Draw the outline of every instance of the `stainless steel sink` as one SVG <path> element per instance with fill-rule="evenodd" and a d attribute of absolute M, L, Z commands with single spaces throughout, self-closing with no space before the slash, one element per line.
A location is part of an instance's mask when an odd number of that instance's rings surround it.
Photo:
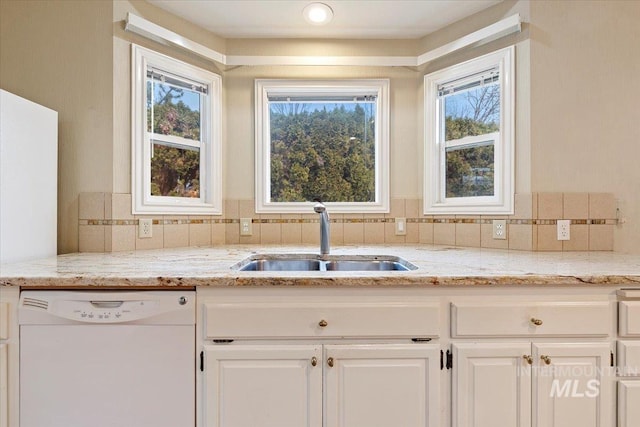
<path fill-rule="evenodd" d="M 323 257 L 312 254 L 262 254 L 252 256 L 234 265 L 232 269 L 243 271 L 408 271 L 418 269 L 415 265 L 399 257 L 393 256 L 347 255 L 332 255 Z"/>
<path fill-rule="evenodd" d="M 403 260 L 397 259 L 399 260 L 348 260 L 328 261 L 326 264 L 326 270 L 329 271 L 407 271 L 418 268 Z"/>
<path fill-rule="evenodd" d="M 311 259 L 251 259 L 244 263 L 244 260 L 240 265 L 236 264 L 233 268 L 242 271 L 319 271 L 321 264 L 319 260 Z"/>

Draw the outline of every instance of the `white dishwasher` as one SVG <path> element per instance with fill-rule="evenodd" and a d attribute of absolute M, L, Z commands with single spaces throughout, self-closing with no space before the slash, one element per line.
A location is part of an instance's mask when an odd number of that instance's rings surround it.
<path fill-rule="evenodd" d="M 124 292 L 96 291 L 22 291 L 19 305 L 20 343 L 20 427 L 191 427 L 195 425 L 195 291 L 156 291 Z"/>

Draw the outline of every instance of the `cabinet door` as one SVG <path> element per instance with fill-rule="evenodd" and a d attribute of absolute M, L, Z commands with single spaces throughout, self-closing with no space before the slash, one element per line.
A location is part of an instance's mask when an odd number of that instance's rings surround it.
<path fill-rule="evenodd" d="M 526 359 L 531 355 L 531 343 L 462 343 L 453 345 L 453 381 L 452 400 L 453 410 L 452 414 L 454 427 L 531 427 L 531 368 Z"/>
<path fill-rule="evenodd" d="M 0 427 L 7 427 L 8 425 L 8 378 L 7 343 L 0 343 Z"/>
<path fill-rule="evenodd" d="M 536 376 L 537 403 L 534 409 L 534 427 L 564 427 L 568 426 L 593 427 L 606 427 L 614 424 L 613 411 L 613 378 L 610 366 L 610 343 L 559 343 L 555 344 L 533 344 Z"/>
<path fill-rule="evenodd" d="M 19 379 L 19 333 L 16 309 L 18 305 L 20 291 L 18 287 L 0 287 L 0 401 L 0 427 L 17 426 L 20 424 L 19 417 L 19 403 L 18 399 L 19 391 L 18 387 Z"/>
<path fill-rule="evenodd" d="M 208 345 L 204 349 L 205 365 L 202 402 L 204 413 L 202 417 L 204 427 L 322 427 L 322 378 L 321 345 L 230 345 L 226 346 Z"/>
<path fill-rule="evenodd" d="M 635 427 L 640 426 L 640 405 L 637 404 L 640 402 L 640 381 L 623 380 L 619 382 L 618 389 L 618 427 Z"/>
<path fill-rule="evenodd" d="M 426 344 L 404 345 L 379 344 L 377 345 L 325 345 L 324 369 L 325 373 L 325 383 L 326 427 L 387 427 L 391 426 L 414 427 L 438 427 L 439 401 L 439 349 L 434 345 Z"/>

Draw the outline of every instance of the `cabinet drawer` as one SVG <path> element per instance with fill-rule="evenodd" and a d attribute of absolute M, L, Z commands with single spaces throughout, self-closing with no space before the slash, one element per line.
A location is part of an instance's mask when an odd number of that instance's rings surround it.
<path fill-rule="evenodd" d="M 640 341 L 619 341 L 617 345 L 618 358 L 617 363 L 618 366 L 621 370 L 619 375 L 626 376 L 640 376 Z"/>
<path fill-rule="evenodd" d="M 640 301 L 621 301 L 619 304 L 619 335 L 626 337 L 640 337 Z"/>
<path fill-rule="evenodd" d="M 359 303 L 355 302 L 335 303 L 204 303 L 204 335 L 206 339 L 275 338 L 294 338 L 317 337 L 331 338 L 354 337 L 434 337 L 439 335 L 439 305 L 434 302 Z"/>
<path fill-rule="evenodd" d="M 8 303 L 0 303 L 0 340 L 4 340 L 9 338 L 9 307 Z"/>
<path fill-rule="evenodd" d="M 528 337 L 539 336 L 543 337 L 554 336 L 604 337 L 608 336 L 613 322 L 610 303 L 606 301 L 574 301 L 560 302 L 542 301 L 538 302 L 522 301 L 503 301 L 494 303 L 464 302 L 454 302 L 451 307 L 452 337 L 462 337 L 524 336 Z"/>

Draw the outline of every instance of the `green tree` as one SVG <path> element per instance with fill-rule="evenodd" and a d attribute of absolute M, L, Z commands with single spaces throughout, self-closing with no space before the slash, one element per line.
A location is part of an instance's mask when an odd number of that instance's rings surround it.
<path fill-rule="evenodd" d="M 488 144 L 447 150 L 446 157 L 446 197 L 461 197 L 490 196 L 494 195 L 494 144 Z M 499 131 L 499 108 L 500 94 L 498 85 L 490 85 L 466 92 L 456 96 L 464 98 L 465 103 L 459 107 L 460 111 L 447 111 L 445 119 L 445 141 L 457 140 L 469 136 L 483 135 Z"/>
<path fill-rule="evenodd" d="M 365 202 L 375 200 L 375 124 L 372 119 L 372 111 L 366 111 L 360 104 L 352 108 L 346 108 L 342 105 L 331 108 L 326 107 L 309 112 L 309 108 L 293 107 L 285 109 L 286 104 L 277 104 L 271 111 L 271 200 L 279 202 L 299 202 L 317 199 L 334 202 Z"/>
<path fill-rule="evenodd" d="M 192 148 L 171 146 L 153 141 L 151 165 L 151 194 L 158 196 L 191 197 L 199 197 L 200 151 Z M 181 99 L 185 90 L 168 85 L 156 84 L 153 108 L 148 104 L 148 117 L 151 118 L 151 110 L 153 110 L 153 120 L 150 127 L 157 134 L 178 136 L 185 139 L 200 140 L 200 112 L 191 110 Z M 150 83 L 147 91 L 151 90 Z"/>

